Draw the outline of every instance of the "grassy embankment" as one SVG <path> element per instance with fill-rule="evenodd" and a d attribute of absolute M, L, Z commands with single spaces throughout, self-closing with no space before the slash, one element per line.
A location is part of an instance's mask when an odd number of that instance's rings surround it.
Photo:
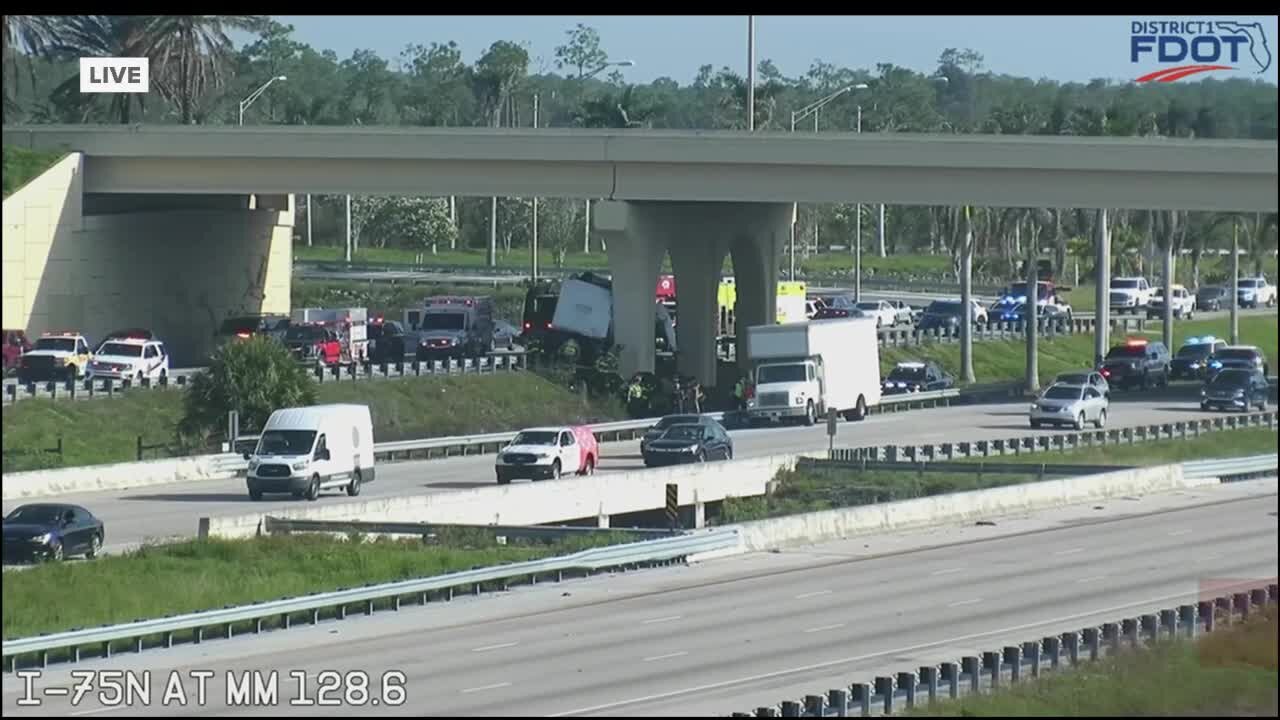
<path fill-rule="evenodd" d="M 859 471 L 855 469 L 804 469 L 779 472 L 779 487 L 772 495 L 729 499 L 724 502 L 719 524 L 723 524 L 904 499 L 987 488 L 1036 481 L 1036 474 L 1000 475 L 992 474 L 897 471 Z M 963 461 L 974 463 L 1055 463 L 1144 466 L 1177 463 L 1186 460 L 1244 456 L 1277 452 L 1277 436 L 1268 428 L 1216 432 L 1185 440 L 1168 440 L 1132 445 L 1070 450 L 1059 453 L 1040 453 L 1030 457 L 1004 456 Z"/>
<path fill-rule="evenodd" d="M 59 161 L 66 154 L 62 152 L 45 152 L 28 150 L 16 147 L 4 146 L 2 150 L 3 156 L 3 194 L 6 198 Z"/>
<path fill-rule="evenodd" d="M 601 422 L 625 418 L 625 411 L 613 401 L 588 400 L 536 374 L 522 373 L 324 383 L 317 387 L 320 403 L 359 403 L 371 406 L 375 437 L 381 441 L 504 431 L 548 423 Z M 141 434 L 144 445 L 164 446 L 147 454 L 147 458 L 179 455 L 201 450 L 181 447 L 176 439 L 177 424 L 182 415 L 182 390 L 134 390 L 113 399 L 71 400 L 28 399 L 3 407 L 4 472 L 60 465 L 56 455 L 39 451 L 54 446 L 58 437 L 63 437 L 62 467 L 136 461 L 136 438 Z"/>
<path fill-rule="evenodd" d="M 1235 717 L 1275 717 L 1277 713 L 1277 608 L 1272 606 L 1246 620 L 1194 640 L 1164 641 L 1154 646 L 1124 652 L 1074 670 L 1050 674 L 989 694 L 972 696 L 918 708 L 905 714 L 910 716 L 991 717 L 1148 717 L 1171 716 Z"/>
<path fill-rule="evenodd" d="M 5 572 L 3 587 L 3 637 L 8 638 L 185 613 L 374 584 L 413 579 L 570 553 L 578 550 L 626 541 L 624 534 L 607 532 L 546 543 L 538 542 L 498 544 L 492 533 L 454 529 L 426 545 L 420 540 L 355 541 L 318 535 L 255 538 L 248 540 L 197 540 L 143 547 L 125 554 L 104 556 L 94 560 L 44 564 L 19 572 Z M 92 588 L 92 592 L 67 592 L 67 588 Z"/>

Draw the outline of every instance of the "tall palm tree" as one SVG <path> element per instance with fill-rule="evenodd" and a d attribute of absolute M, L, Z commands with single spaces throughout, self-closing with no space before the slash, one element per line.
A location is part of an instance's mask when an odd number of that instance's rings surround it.
<path fill-rule="evenodd" d="M 223 86 L 234 65 L 234 47 L 226 32 L 232 30 L 257 31 L 265 21 L 264 16 L 248 15 L 158 15 L 141 18 L 141 31 L 145 39 L 146 54 L 151 60 L 153 68 L 152 77 L 161 93 L 178 107 L 182 123 L 191 124 L 199 100 L 212 90 Z"/>
<path fill-rule="evenodd" d="M 6 15 L 4 17 L 4 29 L 0 48 L 4 62 L 11 62 L 10 53 L 23 52 L 31 56 L 46 56 L 49 47 L 58 41 L 65 16 L 19 15 Z M 15 100 L 18 86 L 19 64 L 16 57 L 12 61 L 13 75 L 12 83 L 5 81 L 4 106 L 6 111 L 16 108 Z M 36 86 L 34 65 L 28 64 L 28 70 L 32 87 Z"/>
<path fill-rule="evenodd" d="M 47 47 L 47 53 L 74 63 L 78 57 L 138 57 L 147 55 L 143 27 L 147 18 L 136 16 L 100 15 L 83 15 L 66 17 L 57 37 Z M 77 72 L 52 91 L 51 96 L 57 104 L 70 108 L 78 108 L 82 122 L 87 120 L 97 101 L 108 101 L 110 114 L 126 125 L 131 121 L 131 113 L 135 103 L 140 110 L 145 110 L 146 95 L 131 93 L 116 93 L 90 96 L 86 99 L 79 91 L 79 73 Z"/>

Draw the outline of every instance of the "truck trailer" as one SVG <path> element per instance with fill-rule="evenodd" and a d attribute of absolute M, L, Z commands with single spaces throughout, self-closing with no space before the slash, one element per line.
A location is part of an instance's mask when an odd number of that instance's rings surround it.
<path fill-rule="evenodd" d="M 869 408 L 879 404 L 882 394 L 875 318 L 845 318 L 747 327 L 748 350 L 753 389 L 747 404 L 749 418 L 753 421 L 784 421 L 799 420 L 809 426 L 833 410 L 850 420 L 864 419 Z"/>

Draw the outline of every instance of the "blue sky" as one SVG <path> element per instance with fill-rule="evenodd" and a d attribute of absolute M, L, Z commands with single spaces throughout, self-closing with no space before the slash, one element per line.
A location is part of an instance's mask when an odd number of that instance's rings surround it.
<path fill-rule="evenodd" d="M 1136 65 L 1129 60 L 1130 24 L 1132 20 L 1232 20 L 1262 23 L 1272 63 L 1260 76 L 1247 53 L 1238 65 L 1250 67 L 1244 71 L 1206 73 L 1216 77 L 1260 77 L 1275 85 L 1280 57 L 1276 16 L 1184 16 L 1109 16 L 756 16 L 756 58 L 772 59 L 785 76 L 801 76 L 816 58 L 840 66 L 874 69 L 877 62 L 889 62 L 921 71 L 932 71 L 945 47 L 971 48 L 985 55 L 986 68 L 994 72 L 1062 81 L 1085 81 L 1100 77 L 1126 81 L 1163 66 L 1153 60 Z M 492 42 L 503 39 L 527 43 L 533 61 L 531 70 L 555 71 L 554 48 L 565 40 L 565 31 L 580 22 L 596 28 L 612 60 L 632 59 L 637 65 L 623 70 L 628 81 L 645 83 L 666 75 L 685 85 L 703 63 L 746 70 L 747 16 L 275 16 L 278 21 L 296 26 L 296 38 L 319 49 L 332 49 L 345 59 L 356 49 L 372 49 L 384 57 L 395 58 L 406 44 L 457 41 L 467 62 L 473 62 Z"/>

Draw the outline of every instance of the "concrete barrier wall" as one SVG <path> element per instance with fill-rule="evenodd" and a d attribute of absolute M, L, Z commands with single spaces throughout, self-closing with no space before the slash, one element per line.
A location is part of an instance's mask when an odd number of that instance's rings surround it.
<path fill-rule="evenodd" d="M 36 471 L 5 473 L 0 484 L 4 501 L 75 493 L 122 489 L 183 482 L 234 478 L 237 456 L 226 454 L 195 456 L 148 461 L 64 468 Z"/>
<path fill-rule="evenodd" d="M 874 533 L 901 531 L 937 524 L 970 521 L 1115 497 L 1163 492 L 1216 483 L 1217 479 L 1185 480 L 1180 464 L 1119 471 L 1095 475 L 1029 483 L 892 502 L 801 514 L 737 524 L 743 544 L 735 551 L 723 551 L 695 558 L 701 560 L 717 556 L 822 542 Z"/>
<path fill-rule="evenodd" d="M 532 525 L 664 508 L 666 483 L 678 484 L 680 505 L 764 494 L 767 485 L 780 469 L 794 467 L 798 453 L 624 473 L 564 478 L 560 480 L 486 487 L 425 495 L 380 498 L 364 501 L 312 505 L 295 510 L 272 511 L 273 516 L 297 519 L 478 524 Z M 256 535 L 265 512 L 245 515 L 200 518 L 199 536 L 244 537 Z"/>

